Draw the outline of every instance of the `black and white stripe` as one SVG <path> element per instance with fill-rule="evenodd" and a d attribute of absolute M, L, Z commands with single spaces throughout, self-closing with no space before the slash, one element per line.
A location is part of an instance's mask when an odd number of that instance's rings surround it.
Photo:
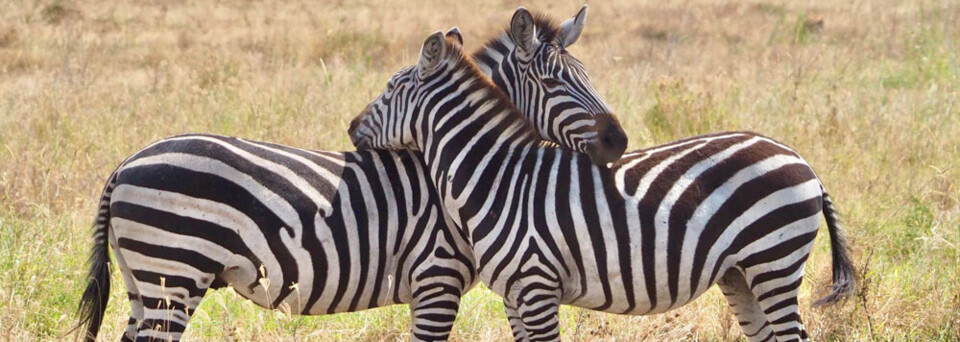
<path fill-rule="evenodd" d="M 510 97 L 512 101 L 534 126 L 542 138 L 587 154 L 599 165 L 618 160 L 627 146 L 627 137 L 609 106 L 593 87 L 583 64 L 566 50 L 579 39 L 585 24 L 588 6 L 584 5 L 574 16 L 557 25 L 545 14 L 533 15 L 521 6 L 515 13 L 511 21 L 511 26 L 504 33 L 486 43 L 484 48 L 472 54 L 472 58 L 482 72 Z"/>
<path fill-rule="evenodd" d="M 96 337 L 109 291 L 108 238 L 114 249 L 131 301 L 131 317 L 123 338 L 178 340 L 207 289 L 232 285 L 237 292 L 264 307 L 285 309 L 302 315 L 354 311 L 397 303 L 412 303 L 414 340 L 445 340 L 456 315 L 458 299 L 474 282 L 472 254 L 459 230 L 451 229 L 418 153 L 371 151 L 348 153 L 314 151 L 212 135 L 186 135 L 162 140 L 133 155 L 114 172 L 105 188 L 96 223 L 89 284 L 81 302 L 81 322 L 88 324 L 87 339 Z M 610 116 L 606 111 L 578 107 L 583 103 L 560 97 L 538 96 L 539 101 L 554 103 L 529 106 L 532 111 L 563 103 L 564 111 L 544 110 L 543 114 L 593 113 Z M 509 74 L 514 69 L 496 66 L 515 54 L 507 53 L 496 59 L 485 58 L 487 69 Z M 571 80 L 570 88 L 592 89 L 585 78 Z M 528 85 L 541 75 L 519 78 L 497 77 Z M 578 123 L 567 118 L 564 124 L 575 125 L 582 130 L 596 122 Z M 536 68 L 547 59 L 535 59 L 524 66 Z M 447 34 L 452 39 L 462 39 L 456 29 Z M 603 129 L 620 129 L 614 122 Z M 533 56 L 551 51 L 543 48 Z M 537 19 L 548 28 L 546 19 Z M 602 98 L 589 100 L 603 104 Z"/>
<path fill-rule="evenodd" d="M 498 89 L 491 87 L 455 44 L 436 34 L 426 40 L 418 65 L 395 74 L 387 91 L 371 104 L 350 133 L 357 147 L 389 148 L 403 146 L 421 150 L 446 209 L 457 225 L 469 232 L 482 282 L 504 297 L 517 339 L 559 340 L 557 313 L 561 303 L 614 313 L 643 314 L 663 312 L 686 304 L 715 284 L 719 284 L 751 341 L 808 339 L 799 316 L 797 295 L 807 259 L 823 213 L 828 219 L 834 257 L 834 289 L 827 302 L 849 296 L 855 282 L 846 244 L 823 186 L 808 164 L 791 149 L 770 139 L 748 132 L 724 133 L 691 138 L 631 153 L 609 167 L 597 166 L 581 155 L 562 149 L 540 147 L 538 135 Z M 398 129 L 415 138 L 399 145 L 383 132 Z"/>
<path fill-rule="evenodd" d="M 184 135 L 158 141 L 129 158 L 115 172 L 107 186 L 96 225 L 98 237 L 107 233 L 131 299 L 131 319 L 124 338 L 142 340 L 178 340 L 207 289 L 231 285 L 237 293 L 264 307 L 283 309 L 297 314 L 320 314 L 355 311 L 398 303 L 411 303 L 414 340 L 445 340 L 456 314 L 459 297 L 475 283 L 474 262 L 464 235 L 450 225 L 437 203 L 435 190 L 426 179 L 421 157 L 414 152 L 365 151 L 341 153 L 303 150 L 285 146 L 212 135 Z M 95 258 L 107 255 L 102 239 L 97 243 Z"/>

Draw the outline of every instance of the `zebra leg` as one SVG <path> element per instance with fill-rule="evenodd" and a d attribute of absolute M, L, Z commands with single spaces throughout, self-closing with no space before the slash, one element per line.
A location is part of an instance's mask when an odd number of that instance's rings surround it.
<path fill-rule="evenodd" d="M 761 271 L 751 271 L 748 267 L 745 271 L 745 279 L 751 279 L 751 291 L 757 299 L 759 306 L 763 311 L 778 341 L 809 341 L 808 335 L 802 323 L 799 309 L 797 296 L 802 282 L 803 270 L 803 263 L 810 250 L 806 250 L 806 254 L 801 257 L 797 268 L 789 267 L 785 269 L 765 269 Z M 779 276 L 772 279 L 769 278 Z"/>
<path fill-rule="evenodd" d="M 144 311 L 144 318 L 141 322 L 139 327 L 136 341 L 179 341 L 192 315 L 199 304 L 209 284 L 205 286 L 195 286 L 191 288 L 165 288 L 151 284 L 149 287 L 143 286 L 140 297 L 143 303 Z M 196 294 L 200 295 L 184 295 L 183 292 Z M 176 275 L 166 279 L 176 279 Z M 144 284 L 141 280 L 138 284 Z"/>
<path fill-rule="evenodd" d="M 121 338 L 121 341 L 135 341 L 138 333 L 139 324 L 144 320 L 144 307 L 132 275 L 129 270 L 122 261 L 121 255 L 115 252 L 114 254 L 118 262 L 127 291 L 131 312 L 124 333 Z"/>
<path fill-rule="evenodd" d="M 761 342 L 775 341 L 776 337 L 772 328 L 752 291 L 750 289 L 742 273 L 736 269 L 730 269 L 721 278 L 717 284 L 722 292 L 735 315 L 742 330 L 747 337 L 749 342 Z"/>
<path fill-rule="evenodd" d="M 507 302 L 509 301 L 503 300 L 505 307 L 506 314 L 512 331 L 513 336 L 516 341 L 530 341 L 525 331 L 519 314 L 516 308 Z"/>
<path fill-rule="evenodd" d="M 447 341 L 457 315 L 461 293 L 460 289 L 453 286 L 438 284 L 434 286 L 419 288 L 413 295 L 413 300 L 411 304 L 412 326 L 411 339 L 417 341 Z"/>
<path fill-rule="evenodd" d="M 559 291 L 541 286 L 531 286 L 521 290 L 521 299 L 516 301 L 515 300 L 521 323 L 529 341 L 560 341 L 559 321 L 558 317 L 560 301 Z"/>
<path fill-rule="evenodd" d="M 168 260 L 150 259 L 149 264 L 142 254 L 127 250 L 121 249 L 128 264 L 133 267 L 131 278 L 138 293 L 140 312 L 137 330 L 136 341 L 179 341 L 194 311 L 198 306 L 216 275 L 203 272 L 191 266 Z"/>
<path fill-rule="evenodd" d="M 121 338 L 121 341 L 135 341 L 139 324 L 143 319 L 144 315 L 143 306 L 132 271 L 129 267 L 125 259 L 122 251 L 119 247 L 115 236 L 111 228 L 108 232 L 108 237 L 119 269 L 126 288 L 131 310 L 127 325 Z"/>

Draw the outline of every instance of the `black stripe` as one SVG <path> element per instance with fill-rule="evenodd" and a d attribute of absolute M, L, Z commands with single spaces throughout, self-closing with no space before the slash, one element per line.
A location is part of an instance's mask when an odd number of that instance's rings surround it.
<path fill-rule="evenodd" d="M 806 164 L 787 164 L 744 183 L 733 192 L 709 220 L 698 238 L 693 262 L 691 286 L 696 286 L 702 273 L 710 249 L 716 244 L 718 239 L 734 220 L 748 210 L 760 200 L 777 191 L 795 186 L 815 178 L 815 176 Z"/>
<path fill-rule="evenodd" d="M 163 285 L 167 288 L 182 288 L 187 290 L 190 298 L 199 297 L 203 297 L 207 289 L 206 287 L 202 288 L 197 285 L 197 279 L 177 275 L 163 274 L 146 270 L 132 269 L 131 274 L 139 281 L 149 283 L 159 286 Z M 172 294 L 172 298 L 179 298 L 182 300 L 187 300 L 177 294 Z"/>
<path fill-rule="evenodd" d="M 582 211 L 583 215 L 583 219 L 586 223 L 589 236 L 580 238 L 588 239 L 594 250 L 593 258 L 596 261 L 599 278 L 595 280 L 601 286 L 604 296 L 604 302 L 593 309 L 602 311 L 608 308 L 613 304 L 611 296 L 611 288 L 608 269 L 608 254 L 604 243 L 603 232 L 599 229 L 591 229 L 590 227 L 592 222 L 599 222 L 599 218 L 595 204 L 598 200 L 595 196 L 594 189 L 603 184 L 593 184 L 592 168 L 595 167 L 585 156 L 581 156 L 575 160 L 578 172 L 578 179 L 575 185 L 579 187 L 579 192 L 580 196 L 579 203 L 570 203 L 571 206 L 581 204 L 593 204 L 593 208 L 584 206 Z"/>
<path fill-rule="evenodd" d="M 202 271 L 214 275 L 218 274 L 223 271 L 225 266 L 221 263 L 208 257 L 202 253 L 192 250 L 168 246 L 157 245 L 124 237 L 118 238 L 118 244 L 121 249 L 133 251 L 154 258 L 174 261 L 189 265 Z"/>
<path fill-rule="evenodd" d="M 716 260 L 711 276 L 711 282 L 715 280 L 721 270 L 722 262 L 730 255 L 738 253 L 746 246 L 795 222 L 812 216 L 819 212 L 819 198 L 815 197 L 807 200 L 782 206 L 771 211 L 749 224 L 740 231 L 730 244 L 719 256 Z M 797 265 L 802 265 L 803 261 L 799 261 Z M 758 276 L 755 276 L 753 281 L 756 282 Z M 806 255 L 802 259 L 806 259 Z"/>
<path fill-rule="evenodd" d="M 262 265 L 263 263 L 245 244 L 235 230 L 210 222 L 177 215 L 169 212 L 125 202 L 114 202 L 111 206 L 111 213 L 113 217 L 126 219 L 167 231 L 171 233 L 203 239 L 220 246 L 234 254 L 243 256 L 254 265 Z"/>

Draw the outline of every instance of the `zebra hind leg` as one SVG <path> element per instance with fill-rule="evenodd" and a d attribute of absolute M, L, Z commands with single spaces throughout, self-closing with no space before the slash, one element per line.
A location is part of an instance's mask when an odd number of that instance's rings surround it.
<path fill-rule="evenodd" d="M 109 240 L 127 292 L 131 310 L 127 325 L 121 338 L 121 341 L 135 341 L 138 331 L 138 326 L 144 317 L 143 304 L 140 297 L 135 278 L 132 273 L 132 269 L 128 266 L 122 250 L 118 246 L 116 237 L 111 229 L 109 232 Z"/>
<path fill-rule="evenodd" d="M 529 341 L 560 341 L 559 316 L 558 318 L 560 301 L 559 291 L 543 286 L 531 286 L 520 291 L 520 300 L 516 301 L 521 323 Z"/>
<path fill-rule="evenodd" d="M 516 308 L 509 304 L 508 301 L 504 300 L 506 315 L 509 321 L 513 336 L 515 341 L 529 341 L 529 339 L 524 328 L 518 312 Z"/>
<path fill-rule="evenodd" d="M 806 257 L 809 253 L 809 249 L 794 254 L 804 254 L 798 258 L 787 257 L 797 261 L 782 269 L 772 269 L 757 270 L 745 269 L 745 278 L 749 280 L 751 290 L 775 334 L 778 341 L 809 341 L 808 335 L 802 322 L 797 298 L 802 281 L 804 264 Z M 761 265 L 756 268 L 766 268 Z"/>
<path fill-rule="evenodd" d="M 138 326 L 136 341 L 179 341 L 185 330 L 194 311 L 198 306 L 214 277 L 212 274 L 192 275 L 164 275 L 147 271 L 139 271 L 134 274 L 137 286 L 140 291 L 139 296 L 143 314 Z"/>
<path fill-rule="evenodd" d="M 736 269 L 730 269 L 721 278 L 718 285 L 735 315 L 742 330 L 749 342 L 763 342 L 776 341 L 776 337 L 772 328 L 758 302 L 756 297 L 750 289 L 742 273 Z"/>
<path fill-rule="evenodd" d="M 138 328 L 144 317 L 144 307 L 132 275 L 124 265 L 119 253 L 115 253 L 116 258 L 121 269 L 122 277 L 126 286 L 131 311 L 127 325 L 121 338 L 121 341 L 135 341 L 138 333 Z"/>
<path fill-rule="evenodd" d="M 413 293 L 414 300 L 411 304 L 411 314 L 412 318 L 411 327 L 411 340 L 418 341 L 447 341 L 457 315 L 461 293 L 461 289 L 447 285 L 436 285 L 438 286 L 424 287 L 419 289 Z"/>

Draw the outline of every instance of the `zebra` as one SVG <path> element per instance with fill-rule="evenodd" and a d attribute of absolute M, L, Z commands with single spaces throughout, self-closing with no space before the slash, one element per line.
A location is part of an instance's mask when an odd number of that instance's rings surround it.
<path fill-rule="evenodd" d="M 792 149 L 769 138 L 750 132 L 731 132 L 693 137 L 629 153 L 612 165 L 598 165 L 570 150 L 541 146 L 536 128 L 521 116 L 506 95 L 488 83 L 477 67 L 462 54 L 460 44 L 437 33 L 427 37 L 416 65 L 402 69 L 391 78 L 389 87 L 351 123 L 350 138 L 357 148 L 410 149 L 421 151 L 448 215 L 470 238 L 481 281 L 503 298 L 516 340 L 559 340 L 558 315 L 560 303 L 613 313 L 642 315 L 665 312 L 688 303 L 718 283 L 749 341 L 808 340 L 799 312 L 797 295 L 822 213 L 826 218 L 833 260 L 833 290 L 818 303 L 834 303 L 852 294 L 856 280 L 846 241 L 830 197 L 810 166 Z"/>
<path fill-rule="evenodd" d="M 518 8 L 512 17 L 510 28 L 500 35 L 487 42 L 484 47 L 470 56 L 484 74 L 499 88 L 509 95 L 512 101 L 536 128 L 542 139 L 585 153 L 596 163 L 601 165 L 618 160 L 626 149 L 628 138 L 610 107 L 595 90 L 582 63 L 565 49 L 577 41 L 584 28 L 589 6 L 584 5 L 574 16 L 557 25 L 544 13 L 532 14 L 522 6 Z M 581 107 L 570 106 L 572 102 Z M 543 101 L 548 97 L 554 100 Z"/>
<path fill-rule="evenodd" d="M 320 314 L 354 311 L 393 304 L 411 303 L 413 320 L 411 338 L 418 340 L 446 340 L 454 320 L 460 296 L 476 283 L 473 255 L 463 233 L 451 225 L 428 178 L 420 153 L 380 151 L 336 152 L 316 151 L 216 135 L 190 134 L 160 140 L 129 157 L 111 174 L 104 188 L 95 223 L 88 284 L 79 306 L 80 326 L 86 325 L 85 340 L 94 340 L 100 328 L 109 293 L 108 249 L 112 247 L 131 301 L 131 313 L 123 340 L 178 340 L 206 291 L 232 285 L 237 293 L 263 307 L 283 309 L 296 314 Z M 539 95 L 528 107 L 548 115 L 576 115 L 579 119 L 559 124 L 576 126 L 563 141 L 572 143 L 568 148 L 594 152 L 599 158 L 619 157 L 623 149 L 596 146 L 610 143 L 596 137 L 622 130 L 613 118 L 580 123 L 596 116 L 613 116 L 597 94 L 570 91 Z M 547 73 L 516 77 L 521 71 L 497 65 L 516 53 L 502 51 L 500 57 L 485 60 L 489 70 L 519 89 Z M 522 24 L 538 23 L 566 40 L 581 32 L 585 9 L 574 18 L 580 29 L 564 33 L 542 16 L 537 19 L 521 7 L 514 16 Z M 515 65 L 539 70 L 540 54 L 566 52 L 561 50 L 541 49 L 530 53 L 530 62 Z M 564 88 L 593 90 L 586 78 L 563 78 Z M 584 74 L 578 61 L 569 56 L 565 59 L 574 63 L 563 71 Z M 454 27 L 447 35 L 462 42 L 460 31 Z M 605 122 L 596 133 L 588 128 Z"/>
<path fill-rule="evenodd" d="M 462 233 L 456 231 L 437 205 L 435 190 L 424 177 L 422 158 L 417 153 L 376 151 L 338 152 L 313 151 L 217 135 L 189 134 L 162 139 L 130 157 L 109 177 L 95 224 L 92 279 L 83 297 L 86 310 L 94 309 L 88 331 L 87 340 L 94 340 L 104 307 L 108 293 L 107 242 L 113 250 L 131 301 L 131 316 L 123 338 L 127 340 L 178 340 L 208 288 L 216 289 L 232 285 L 235 292 L 259 305 L 292 313 L 310 315 L 354 311 L 400 303 L 411 303 L 413 340 L 445 340 L 455 318 L 459 297 L 476 283 L 473 257 Z"/>

